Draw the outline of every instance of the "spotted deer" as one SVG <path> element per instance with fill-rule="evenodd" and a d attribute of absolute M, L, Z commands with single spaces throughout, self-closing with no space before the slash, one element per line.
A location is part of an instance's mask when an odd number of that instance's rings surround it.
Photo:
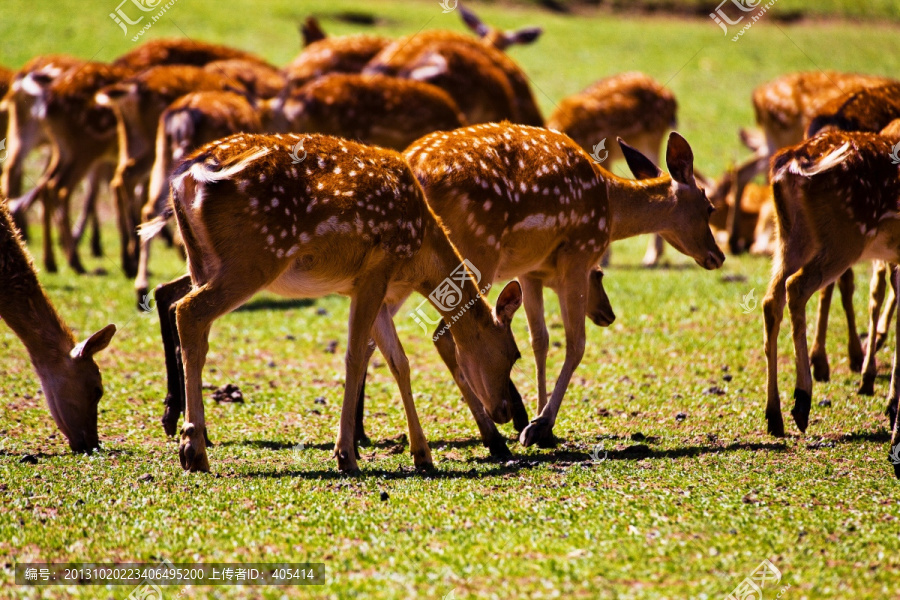
<path fill-rule="evenodd" d="M 784 436 L 777 379 L 777 337 L 785 305 L 789 307 L 796 364 L 796 380 L 792 417 L 802 433 L 807 429 L 812 397 L 812 379 L 807 351 L 805 306 L 812 294 L 839 278 L 857 261 L 871 259 L 896 262 L 900 259 L 900 220 L 897 213 L 897 199 L 900 195 L 900 179 L 896 165 L 891 162 L 891 139 L 872 133 L 829 132 L 779 152 L 773 159 L 771 172 L 778 223 L 778 244 L 772 277 L 763 304 L 767 366 L 767 395 L 766 416 L 769 434 Z M 898 363 L 896 355 L 888 407 L 893 425 L 896 412 Z M 899 434 L 894 430 L 894 443 Z"/>
<path fill-rule="evenodd" d="M 297 88 L 324 75 L 335 73 L 360 73 L 367 64 L 392 41 L 388 38 L 364 34 L 327 37 L 314 19 L 307 19 L 306 27 L 310 33 L 303 35 L 307 45 L 296 58 L 282 70 L 288 82 L 288 88 Z M 315 29 L 311 28 L 310 22 L 314 24 Z"/>
<path fill-rule="evenodd" d="M 602 79 L 581 92 L 563 99 L 547 119 L 547 127 L 563 132 L 570 137 L 597 161 L 609 168 L 612 163 L 625 157 L 612 141 L 620 136 L 655 163 L 659 164 L 659 154 L 666 132 L 677 125 L 677 103 L 671 91 L 641 72 L 629 72 Z M 658 265 L 664 247 L 661 236 L 653 235 L 643 259 L 644 266 Z M 610 148 L 605 147 L 606 140 L 610 140 Z"/>
<path fill-rule="evenodd" d="M 713 208 L 694 178 L 692 148 L 678 133 L 672 133 L 668 140 L 667 161 L 671 176 L 663 174 L 649 159 L 620 140 L 621 150 L 638 181 L 617 177 L 596 163 L 570 138 L 555 131 L 507 123 L 472 126 L 447 133 L 434 133 L 416 142 L 405 154 L 432 208 L 445 225 L 454 244 L 488 282 L 517 278 L 522 286 L 525 309 L 536 360 L 540 415 L 521 432 L 520 441 L 525 445 L 553 443 L 552 430 L 568 384 L 584 353 L 586 315 L 600 324 L 614 315 L 587 315 L 587 305 L 595 306 L 602 289 L 596 266 L 611 241 L 646 233 L 660 233 L 670 244 L 708 270 L 720 267 L 725 259 L 708 226 Z M 550 340 L 544 318 L 543 292 L 545 285 L 557 293 L 566 336 L 565 362 L 548 401 L 546 386 L 546 359 Z M 453 354 L 445 347 L 452 341 L 441 335 L 437 340 L 442 356 Z"/>
<path fill-rule="evenodd" d="M 370 336 L 382 351 L 399 386 L 408 421 L 411 450 L 417 467 L 428 468 L 433 462 L 413 404 L 408 363 L 392 321 L 393 314 L 414 290 L 425 296 L 450 277 L 462 301 L 471 306 L 452 328 L 459 368 L 480 402 L 471 409 L 485 419 L 502 423 L 511 419 L 511 369 L 519 354 L 509 325 L 522 300 L 520 285 L 512 282 L 501 292 L 495 308 L 491 308 L 480 291 L 467 264 L 448 239 L 439 219 L 429 210 L 421 188 L 403 157 L 392 151 L 322 135 L 236 135 L 210 144 L 196 151 L 176 169 L 171 184 L 174 212 L 187 252 L 189 275 L 159 287 L 157 296 L 160 318 L 165 319 L 174 311 L 185 383 L 186 410 L 179 453 L 184 470 L 209 470 L 204 438 L 205 422 L 201 392 L 201 374 L 207 352 L 210 327 L 218 317 L 238 307 L 262 288 L 290 297 L 316 297 L 336 292 L 351 297 L 344 398 L 335 452 L 341 471 L 357 469 L 354 428 L 357 402 L 368 357 Z M 291 159 L 295 146 L 301 142 L 307 157 L 298 165 Z M 432 299 L 435 308 L 448 319 L 453 313 Z"/>
<path fill-rule="evenodd" d="M 324 75 L 300 88 L 295 88 L 290 95 L 273 101 L 267 111 L 268 129 L 280 132 L 297 131 L 323 133 L 402 151 L 415 140 L 432 131 L 455 129 L 465 124 L 465 118 L 452 98 L 440 88 L 426 83 L 378 75 L 342 74 Z"/>
<path fill-rule="evenodd" d="M 241 60 L 267 64 L 264 59 L 245 51 L 222 45 L 187 39 L 162 38 L 148 41 L 119 57 L 114 61 L 115 65 L 128 68 L 136 72 L 158 66 L 171 65 L 180 65 L 203 66 L 215 61 L 226 60 Z"/>
<path fill-rule="evenodd" d="M 246 92 L 238 82 L 216 71 L 208 71 L 201 67 L 186 65 L 164 65 L 150 68 L 124 80 L 105 87 L 96 93 L 96 104 L 114 113 L 118 154 L 116 170 L 111 186 L 119 214 L 119 232 L 123 239 L 122 254 L 123 271 L 127 277 L 136 278 L 139 247 L 134 231 L 137 225 L 137 213 L 144 202 L 138 202 L 137 188 L 147 186 L 154 159 L 154 152 L 160 116 L 171 103 L 187 93 L 202 91 L 225 91 Z"/>
<path fill-rule="evenodd" d="M 164 213 L 169 201 L 169 179 L 176 165 L 194 151 L 207 143 L 238 133 L 260 133 L 262 128 L 258 111 L 243 95 L 227 91 L 206 91 L 189 93 L 177 99 L 163 111 L 156 129 L 156 141 L 147 201 L 141 211 L 141 223 L 148 223 Z M 149 265 L 151 236 L 143 235 L 140 240 L 138 272 L 135 282 L 137 302 L 145 305 L 149 289 Z M 174 435 L 174 430 L 170 430 L 169 435 Z"/>
<path fill-rule="evenodd" d="M 469 123 L 476 123 L 508 120 L 530 125 L 543 125 L 543 119 L 532 94 L 527 78 L 516 63 L 503 52 L 492 45 L 464 34 L 441 30 L 429 30 L 398 39 L 383 49 L 363 70 L 363 74 L 381 74 L 431 83 L 445 90 L 459 106 Z"/>
<path fill-rule="evenodd" d="M 99 445 L 97 423 L 98 405 L 103 393 L 101 374 L 92 356 L 107 347 L 116 331 L 116 326 L 111 324 L 78 343 L 53 306 L 40 284 L 31 260 L 10 217 L 5 202 L 0 202 L 0 282 L 0 317 L 23 342 L 39 378 L 51 414 L 59 429 L 67 438 L 70 448 L 76 452 L 90 452 Z"/>
<path fill-rule="evenodd" d="M 287 79 L 279 69 L 266 63 L 244 59 L 230 59 L 211 62 L 203 66 L 204 70 L 220 75 L 235 82 L 248 93 L 251 98 L 258 99 L 268 99 L 273 98 L 283 91 L 287 83 Z"/>
<path fill-rule="evenodd" d="M 505 31 L 485 23 L 469 8 L 459 5 L 459 13 L 465 25 L 477 35 L 483 44 L 504 51 L 514 45 L 527 45 L 535 42 L 543 32 L 542 27 L 530 26 L 514 30 Z"/>

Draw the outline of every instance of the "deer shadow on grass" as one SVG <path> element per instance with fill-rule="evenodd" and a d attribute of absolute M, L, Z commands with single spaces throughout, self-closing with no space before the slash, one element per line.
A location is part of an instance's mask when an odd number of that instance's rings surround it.
<path fill-rule="evenodd" d="M 259 298 L 250 301 L 237 309 L 233 312 L 251 312 L 271 310 L 287 310 L 297 308 L 305 308 L 315 305 L 315 300 L 307 299 L 287 299 L 265 298 Z"/>

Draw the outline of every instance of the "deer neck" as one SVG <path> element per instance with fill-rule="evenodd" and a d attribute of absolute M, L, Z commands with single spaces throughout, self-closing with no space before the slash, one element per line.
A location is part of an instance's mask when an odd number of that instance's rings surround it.
<path fill-rule="evenodd" d="M 0 245 L 0 279 L 3 283 L 4 293 L 0 294 L 0 316 L 23 342 L 36 369 L 41 373 L 65 360 L 75 345 L 74 337 L 52 306 L 39 284 L 30 261 L 18 243 L 17 239 L 13 237 Z"/>
<path fill-rule="evenodd" d="M 675 205 L 672 188 L 673 180 L 667 176 L 646 180 L 630 180 L 613 176 L 606 176 L 606 181 L 608 202 L 611 216 L 610 239 L 615 241 L 632 237 L 640 234 L 655 233 L 665 230 L 670 224 L 670 217 Z"/>
<path fill-rule="evenodd" d="M 491 308 L 483 296 L 480 288 L 486 293 L 490 286 L 490 278 L 472 269 L 474 265 L 461 256 L 449 240 L 443 226 L 435 216 L 429 214 L 424 223 L 424 239 L 415 267 L 418 273 L 415 289 L 428 300 L 441 315 L 457 342 L 477 333 L 478 329 L 494 324 Z"/>

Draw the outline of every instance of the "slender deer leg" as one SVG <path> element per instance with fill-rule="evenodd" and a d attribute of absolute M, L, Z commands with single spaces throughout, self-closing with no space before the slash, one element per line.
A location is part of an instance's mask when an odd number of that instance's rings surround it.
<path fill-rule="evenodd" d="M 520 435 L 520 443 L 527 447 L 536 443 L 543 448 L 556 444 L 552 430 L 566 390 L 573 374 L 583 357 L 585 348 L 585 316 L 588 287 L 587 277 L 591 266 L 571 263 L 567 265 L 559 264 L 560 272 L 566 273 L 567 286 L 558 292 L 561 312 L 566 335 L 566 350 L 564 363 L 549 401 L 537 418 L 532 421 Z M 564 262 L 566 257 L 561 257 L 560 263 Z"/>
<path fill-rule="evenodd" d="M 72 234 L 70 214 L 70 207 L 71 191 L 77 180 L 72 177 L 73 173 L 67 170 L 65 177 L 56 185 L 51 188 L 51 194 L 58 194 L 55 203 L 59 210 L 58 221 L 60 236 L 60 244 L 66 253 L 69 266 L 77 273 L 82 274 L 86 272 L 80 260 L 76 242 Z"/>
<path fill-rule="evenodd" d="M 96 257 L 102 256 L 102 249 L 100 245 L 99 220 L 97 214 L 97 201 L 99 194 L 103 172 L 103 165 L 97 165 L 87 174 L 85 200 L 83 210 L 73 230 L 72 236 L 76 245 L 79 244 L 87 228 L 88 222 L 92 225 L 93 231 L 91 242 L 92 255 Z"/>
<path fill-rule="evenodd" d="M 877 323 L 885 297 L 885 284 L 883 267 L 886 263 L 878 261 L 874 264 L 873 274 L 870 283 L 869 322 L 869 338 L 866 349 L 861 382 L 858 393 L 862 395 L 870 396 L 874 394 L 874 384 L 877 373 L 876 358 L 877 345 L 873 336 L 877 328 Z"/>
<path fill-rule="evenodd" d="M 362 384 L 357 402 L 357 406 L 355 432 L 355 441 L 358 447 L 367 447 L 371 445 L 371 441 L 365 432 L 364 427 L 364 410 L 365 388 L 367 377 L 367 371 L 363 373 Z M 369 365 L 369 359 L 365 363 Z"/>
<path fill-rule="evenodd" d="M 805 306 L 812 294 L 822 286 L 823 282 L 833 281 L 847 270 L 846 264 L 853 264 L 859 253 L 847 260 L 845 256 L 834 258 L 821 251 L 787 281 L 787 297 L 791 318 L 797 372 L 794 396 L 795 403 L 791 413 L 800 431 L 805 432 L 808 425 L 809 413 L 811 405 L 812 381 L 807 351 Z M 848 252 L 855 252 L 851 247 Z"/>
<path fill-rule="evenodd" d="M 830 378 L 830 369 L 826 349 L 827 331 L 834 286 L 833 282 L 820 291 L 817 309 L 816 333 L 810 357 L 815 380 L 821 382 L 827 382 Z"/>
<path fill-rule="evenodd" d="M 339 428 L 334 453 L 338 461 L 338 469 L 345 472 L 358 471 L 354 434 L 357 410 L 356 406 L 362 385 L 363 375 L 367 367 L 366 360 L 370 355 L 368 346 L 372 330 L 386 293 L 386 282 L 390 280 L 390 270 L 385 268 L 385 273 L 370 273 L 365 282 L 359 286 L 351 300 L 347 349 L 345 358 L 346 370 L 346 380 Z"/>
<path fill-rule="evenodd" d="M 786 302 L 786 280 L 790 273 L 785 270 L 775 273 L 770 283 L 765 297 L 763 301 L 763 310 L 765 327 L 764 336 L 767 364 L 767 403 L 765 412 L 768 432 L 777 437 L 784 437 L 784 429 L 777 378 L 777 365 L 778 335 Z"/>
<path fill-rule="evenodd" d="M 180 356 L 181 352 L 176 323 L 174 304 L 189 293 L 191 288 L 191 280 L 189 274 L 180 278 L 168 283 L 159 285 L 155 291 L 155 296 L 160 323 L 161 336 L 163 343 L 167 376 L 167 392 L 164 402 L 164 414 L 161 420 L 167 436 L 174 436 L 177 432 L 178 421 L 184 409 L 184 388 L 183 369 Z"/>
<path fill-rule="evenodd" d="M 891 451 L 900 441 L 900 419 L 897 418 L 898 410 L 898 386 L 900 386 L 900 318 L 898 318 L 895 325 L 895 351 L 893 359 L 892 374 L 887 412 L 891 423 L 892 434 L 891 443 Z M 891 272 L 892 283 L 895 287 L 900 287 L 900 277 L 898 277 L 898 272 L 895 270 Z M 893 464 L 895 477 L 900 478 L 900 464 Z M 897 302 L 900 305 L 900 294 L 896 294 Z"/>
<path fill-rule="evenodd" d="M 658 234 L 652 234 L 650 237 L 645 255 L 641 263 L 645 266 L 654 266 L 658 264 L 662 256 L 664 249 L 664 239 Z"/>
<path fill-rule="evenodd" d="M 132 237 L 131 233 L 133 222 L 131 214 L 132 208 L 131 195 L 125 188 L 125 184 L 117 175 L 112 186 L 112 190 L 116 201 L 117 223 L 120 235 L 120 252 L 123 270 L 127 278 L 135 278 L 137 274 L 137 267 L 134 260 L 131 241 Z"/>
<path fill-rule="evenodd" d="M 387 307 L 382 305 L 378 313 L 373 330 L 375 341 L 388 363 L 390 369 L 398 385 L 403 403 L 408 425 L 410 448 L 416 468 L 426 470 L 433 469 L 433 463 L 427 441 L 419 421 L 412 394 L 410 379 L 409 363 L 396 332 L 393 322 L 391 313 Z M 366 375 L 363 370 L 363 380 Z"/>
<path fill-rule="evenodd" d="M 543 411 L 547 403 L 546 362 L 549 346 L 549 335 L 546 325 L 544 315 L 543 284 L 541 279 L 525 276 L 518 278 L 523 292 L 523 304 L 527 318 L 531 343 L 535 358 L 538 389 L 538 414 Z"/>
<path fill-rule="evenodd" d="M 841 293 L 842 305 L 846 317 L 848 328 L 848 345 L 849 365 L 850 371 L 858 373 L 861 371 L 864 356 L 857 328 L 853 302 L 853 296 L 855 289 L 854 275 L 852 268 L 848 268 L 840 277 L 837 284 Z"/>
<path fill-rule="evenodd" d="M 894 276 L 897 270 L 897 266 L 891 263 L 886 263 L 884 277 L 892 284 L 887 290 L 887 294 L 885 302 L 885 308 L 879 320 L 875 339 L 876 343 L 876 352 L 882 348 L 888 336 L 891 321 L 896 304 L 897 289 L 896 289 Z"/>
<path fill-rule="evenodd" d="M 481 402 L 465 380 L 458 365 L 456 355 L 456 347 L 451 335 L 446 332 L 434 342 L 439 354 L 449 370 L 475 420 L 482 438 L 483 444 L 489 450 L 492 457 L 498 459 L 511 459 L 512 454 L 507 445 L 506 439 L 499 431 L 494 423 L 486 412 Z M 438 324 L 435 334 L 441 331 L 445 325 L 442 319 Z"/>

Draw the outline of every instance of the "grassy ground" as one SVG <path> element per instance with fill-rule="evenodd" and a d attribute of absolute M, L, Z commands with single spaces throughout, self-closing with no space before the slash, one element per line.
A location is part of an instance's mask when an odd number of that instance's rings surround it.
<path fill-rule="evenodd" d="M 110 276 L 41 275 L 41 281 L 80 339 L 112 320 L 120 329 L 111 348 L 99 357 L 106 389 L 101 415 L 102 453 L 72 457 L 50 418 L 19 340 L 2 328 L 0 336 L 0 563 L 5 569 L 0 596 L 40 597 L 37 591 L 11 586 L 12 563 L 31 561 L 314 561 L 327 563 L 328 585 L 318 588 L 167 588 L 165 597 L 214 597 L 639 598 L 724 597 L 768 557 L 784 574 L 779 585 L 766 588 L 765 598 L 887 598 L 899 593 L 896 486 L 885 460 L 888 437 L 882 412 L 887 382 L 883 367 L 876 398 L 858 398 L 844 348 L 846 326 L 835 311 L 829 344 L 833 381 L 816 385 L 810 431 L 777 442 L 765 434 L 761 311 L 740 308 L 747 293 L 762 298 L 770 269 L 767 259 L 729 258 L 721 272 L 706 273 L 670 251 L 668 269 L 637 269 L 644 240 L 621 244 L 605 282 L 619 319 L 607 330 L 590 325 L 587 352 L 568 393 L 555 433 L 565 441 L 555 450 L 512 448 L 518 459 L 505 465 L 487 460 L 473 423 L 429 341 L 410 319 L 398 315 L 397 327 L 414 369 L 413 387 L 438 470 L 427 477 L 412 472 L 397 389 L 379 355 L 369 370 L 367 425 L 375 446 L 362 450 L 360 477 L 341 476 L 330 458 L 342 393 L 347 304 L 341 297 L 296 303 L 264 296 L 215 323 L 205 377 L 207 385 L 238 384 L 247 402 L 217 405 L 209 399 L 212 475 L 183 475 L 174 442 L 165 439 L 158 423 L 165 386 L 156 318 L 135 312 L 131 284 L 117 273 L 114 259 L 85 259 L 89 269 L 106 268 Z M 734 131 L 753 122 L 748 100 L 751 87 L 782 72 L 819 67 L 897 74 L 900 63 L 898 29 L 876 25 L 759 23 L 735 44 L 708 20 L 573 18 L 495 7 L 482 10 L 486 19 L 507 27 L 539 22 L 547 31 L 538 45 L 513 51 L 532 78 L 543 108 L 605 74 L 640 68 L 672 86 L 681 101 L 681 129 L 694 145 L 699 167 L 715 173 L 740 154 Z M 345 0 L 217 3 L 181 0 L 150 33 L 217 40 L 249 48 L 280 64 L 298 50 L 294 22 L 309 12 L 325 14 L 368 6 Z M 3 62 L 17 66 L 33 54 L 63 51 L 106 60 L 132 47 L 106 15 L 115 7 L 99 1 L 62 5 L 6 0 L 0 34 Z M 442 15 L 436 2 L 377 4 L 390 35 L 431 27 L 457 27 L 455 15 Z M 518 316 L 514 328 L 525 357 L 513 375 L 533 414 L 536 392 L 524 318 Z M 130 588 L 50 588 L 45 597 L 125 598 Z M 156 281 L 184 272 L 176 252 L 166 249 L 153 256 Z M 791 344 L 781 335 L 781 389 L 792 389 Z M 564 342 L 558 305 L 547 295 L 551 340 Z M 564 349 L 553 344 L 548 372 L 558 372 Z M 328 30 L 343 34 L 354 28 L 328 20 Z M 607 459 L 596 463 L 589 455 L 599 442 Z M 113 232 L 106 230 L 107 256 L 115 257 Z M 39 457 L 36 466 L 18 462 L 26 452 Z M 863 293 L 857 292 L 857 317 L 863 320 Z M 858 285 L 865 290 L 866 269 L 859 268 Z"/>

